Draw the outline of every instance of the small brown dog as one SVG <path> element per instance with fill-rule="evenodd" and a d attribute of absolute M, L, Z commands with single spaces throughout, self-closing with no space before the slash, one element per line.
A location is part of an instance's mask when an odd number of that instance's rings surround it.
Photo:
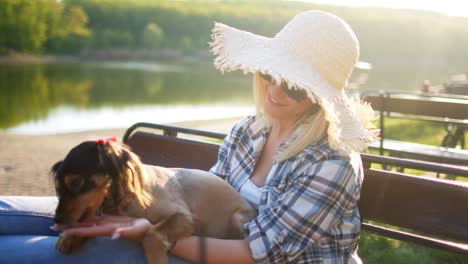
<path fill-rule="evenodd" d="M 243 235 L 243 224 L 254 218 L 257 213 L 230 185 L 215 175 L 199 170 L 183 169 L 175 170 L 142 164 L 137 156 L 125 146 L 108 140 L 85 141 L 73 148 L 63 161 L 59 161 L 52 167 L 51 172 L 55 179 L 56 190 L 59 201 L 54 220 L 58 225 L 67 226 L 90 219 L 99 209 L 103 214 L 124 215 L 135 217 L 143 217 L 149 220 L 153 225 L 142 241 L 148 263 L 167 263 L 167 251 L 172 242 L 191 235 L 196 235 L 220 238 L 241 239 Z M 59 238 L 55 247 L 63 254 L 70 254 L 78 250 L 85 243 L 86 238 L 65 235 Z"/>

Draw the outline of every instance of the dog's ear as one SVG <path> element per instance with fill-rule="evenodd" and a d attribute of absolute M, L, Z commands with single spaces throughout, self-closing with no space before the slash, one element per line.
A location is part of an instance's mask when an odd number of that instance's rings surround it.
<path fill-rule="evenodd" d="M 63 162 L 63 160 L 56 162 L 51 168 L 50 173 L 51 175 L 56 176 L 58 171 L 58 170 L 62 164 Z"/>
<path fill-rule="evenodd" d="M 144 187 L 143 165 L 136 154 L 132 153 L 126 146 L 117 144 L 112 142 L 109 142 L 98 147 L 99 163 L 112 181 L 111 195 L 117 207 L 118 205 L 128 203 L 130 200 L 135 198 L 138 203 L 144 208 L 148 207 L 151 201 L 151 197 Z"/>

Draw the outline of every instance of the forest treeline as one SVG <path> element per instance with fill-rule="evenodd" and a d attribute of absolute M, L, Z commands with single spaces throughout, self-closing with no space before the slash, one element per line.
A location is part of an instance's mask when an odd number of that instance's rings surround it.
<path fill-rule="evenodd" d="M 430 12 L 373 8 L 358 8 L 330 6 L 290 1 L 257 0 L 243 1 L 227 1 L 195 0 L 189 1 L 144 0 L 1 0 L 0 8 L 0 54 L 11 50 L 28 53 L 43 54 L 78 54 L 84 50 L 126 49 L 131 51 L 142 50 L 175 50 L 189 54 L 208 49 L 212 25 L 216 21 L 272 37 L 289 20 L 301 10 L 320 9 L 334 13 L 348 21 L 356 32 L 360 40 L 363 60 L 374 62 L 385 60 L 386 63 L 420 63 L 429 66 L 437 62 L 465 65 L 468 58 L 468 18 L 449 17 Z"/>

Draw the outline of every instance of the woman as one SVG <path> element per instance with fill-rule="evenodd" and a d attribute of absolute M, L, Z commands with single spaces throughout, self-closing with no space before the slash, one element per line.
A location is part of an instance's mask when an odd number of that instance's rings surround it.
<path fill-rule="evenodd" d="M 373 114 L 371 107 L 348 98 L 344 91 L 359 54 L 359 45 L 355 35 L 347 23 L 338 17 L 322 11 L 307 11 L 297 15 L 273 38 L 267 38 L 217 23 L 213 31 L 212 51 L 216 56 L 215 65 L 221 72 L 239 69 L 254 74 L 254 89 L 257 111 L 256 115 L 244 119 L 235 125 L 221 146 L 217 162 L 210 171 L 227 181 L 258 209 L 258 217 L 245 225 L 246 237 L 242 240 L 205 239 L 206 261 L 210 263 L 360 263 L 357 253 L 360 225 L 358 203 L 363 174 L 358 152 L 363 150 L 376 138 L 377 132 L 370 124 Z M 147 220 L 107 216 L 95 218 L 94 226 L 72 228 L 63 231 L 69 234 L 84 236 L 110 236 L 114 239 L 125 238 L 139 241 L 150 225 Z M 198 245 L 201 238 L 193 236 L 176 242 L 170 252 L 177 257 L 193 262 L 198 260 Z"/>

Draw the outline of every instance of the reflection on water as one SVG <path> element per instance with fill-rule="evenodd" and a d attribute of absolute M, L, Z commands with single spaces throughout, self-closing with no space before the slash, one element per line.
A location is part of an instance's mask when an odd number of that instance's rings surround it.
<path fill-rule="evenodd" d="M 165 123 L 180 121 L 220 118 L 244 115 L 252 104 L 250 78 L 239 74 L 220 75 L 210 64 L 202 65 L 168 65 L 149 63 L 133 63 L 76 63 L 54 64 L 12 65 L 0 65 L 0 127 L 14 133 L 38 134 L 97 129 L 127 127 L 135 122 L 142 121 Z"/>
<path fill-rule="evenodd" d="M 190 69 L 181 65 L 167 65 L 145 62 L 103 62 L 101 63 L 96 63 L 95 66 L 105 68 L 116 69 L 120 69 L 139 70 L 153 72 L 184 72 Z"/>
<path fill-rule="evenodd" d="M 27 122 L 6 131 L 18 134 L 43 134 L 73 132 L 102 129 L 127 128 L 138 122 L 163 123 L 179 122 L 190 120 L 204 120 L 228 118 L 254 114 L 254 108 L 250 106 L 240 105 L 233 105 L 229 104 L 200 105 L 152 106 L 142 106 L 119 108 L 104 107 L 97 109 L 75 109 L 68 107 L 61 107 L 50 112 L 47 119 L 37 121 Z"/>

